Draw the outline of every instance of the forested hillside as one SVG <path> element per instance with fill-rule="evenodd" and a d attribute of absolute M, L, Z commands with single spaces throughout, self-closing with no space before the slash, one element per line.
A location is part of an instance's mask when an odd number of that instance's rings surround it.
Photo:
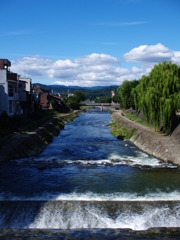
<path fill-rule="evenodd" d="M 119 86 L 108 86 L 86 87 L 71 86 L 55 85 L 46 85 L 38 83 L 36 83 L 33 85 L 38 84 L 41 88 L 52 91 L 51 90 L 55 93 L 59 93 L 62 97 L 66 97 L 68 93 L 72 93 L 77 90 L 78 90 L 85 94 L 86 98 L 87 99 L 91 101 L 94 100 L 96 100 L 96 98 L 107 98 L 111 97 L 111 92 L 113 89 L 115 92 L 118 87 Z"/>

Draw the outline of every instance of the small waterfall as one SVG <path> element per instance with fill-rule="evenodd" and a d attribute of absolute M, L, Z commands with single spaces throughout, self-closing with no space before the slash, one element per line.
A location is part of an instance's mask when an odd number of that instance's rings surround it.
<path fill-rule="evenodd" d="M 137 201 L 132 202 L 124 201 L 121 202 L 103 201 L 52 201 L 0 201 L 0 213 L 1 217 L 0 224 L 0 228 L 39 229 L 77 229 L 82 228 L 86 229 L 93 228 L 130 228 L 134 230 L 143 230 L 155 227 L 178 227 L 180 224 L 180 202 L 164 201 L 149 202 Z"/>

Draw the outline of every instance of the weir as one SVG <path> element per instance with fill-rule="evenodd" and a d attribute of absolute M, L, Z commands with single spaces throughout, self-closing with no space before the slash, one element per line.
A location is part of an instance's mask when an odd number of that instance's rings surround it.
<path fill-rule="evenodd" d="M 87 229 L 92 228 L 111 228 L 115 229 L 122 228 L 130 228 L 134 230 L 147 230 L 148 228 L 161 227 L 165 226 L 168 227 L 178 227 L 180 224 L 180 201 L 75 201 L 70 201 L 0 201 L 0 216 L 1 214 L 0 228 L 31 229 L 70 229 L 83 228 Z"/>

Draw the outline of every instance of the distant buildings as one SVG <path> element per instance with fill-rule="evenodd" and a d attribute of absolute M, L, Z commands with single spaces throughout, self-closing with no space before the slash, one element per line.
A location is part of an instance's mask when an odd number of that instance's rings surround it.
<path fill-rule="evenodd" d="M 115 95 L 115 91 L 113 90 L 112 89 L 111 93 L 112 99 Z"/>
<path fill-rule="evenodd" d="M 73 93 L 68 93 L 68 98 L 71 97 L 75 96 L 74 95 Z"/>
<path fill-rule="evenodd" d="M 34 85 L 32 89 L 33 91 L 33 96 L 35 101 L 39 106 L 40 108 L 45 109 L 49 109 L 50 105 L 49 99 L 50 100 L 49 96 L 50 96 L 49 90 L 44 89 L 40 87 L 40 86 L 36 84 L 37 85 Z"/>
<path fill-rule="evenodd" d="M 19 77 L 21 76 L 16 73 L 11 72 L 9 68 L 11 66 L 11 62 L 7 59 L 0 59 L 0 115 L 1 113 L 6 112 L 9 116 L 25 114 L 32 110 L 31 92 L 32 90 L 32 82 L 30 78 L 21 78 Z"/>
<path fill-rule="evenodd" d="M 54 94 L 53 91 L 47 90 L 49 89 L 43 89 L 45 88 L 38 86 L 40 85 L 34 84 L 32 90 L 33 98 L 35 102 L 38 106 L 39 108 L 44 109 L 49 109 L 53 108 L 52 103 L 56 103 L 56 107 L 61 107 L 63 103 L 62 104 L 62 99 L 60 95 L 61 94 Z"/>
<path fill-rule="evenodd" d="M 112 98 L 111 103 L 114 104 L 113 98 L 115 97 L 115 91 L 113 89 L 111 92 L 111 100 Z"/>

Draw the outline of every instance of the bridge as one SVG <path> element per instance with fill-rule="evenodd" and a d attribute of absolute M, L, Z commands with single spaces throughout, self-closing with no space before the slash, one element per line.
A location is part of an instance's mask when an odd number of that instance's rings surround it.
<path fill-rule="evenodd" d="M 103 107 L 107 107 L 117 109 L 121 108 L 120 107 L 119 103 L 97 103 L 89 101 L 85 101 L 84 103 L 83 101 L 81 105 L 84 106 L 100 107 L 101 107 L 102 111 L 103 109 Z"/>

